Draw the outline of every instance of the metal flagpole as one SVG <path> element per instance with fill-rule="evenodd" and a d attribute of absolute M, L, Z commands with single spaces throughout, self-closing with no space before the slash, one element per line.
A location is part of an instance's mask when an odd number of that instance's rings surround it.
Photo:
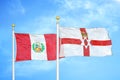
<path fill-rule="evenodd" d="M 56 21 L 57 33 L 57 46 L 56 44 L 57 48 L 57 54 L 56 57 L 57 55 L 56 64 L 56 80 L 59 80 L 59 23 L 60 17 L 58 16 L 56 16 Z"/>
<path fill-rule="evenodd" d="M 12 80 L 15 80 L 15 61 L 14 54 L 15 56 L 14 49 L 14 30 L 15 24 L 12 24 Z"/>

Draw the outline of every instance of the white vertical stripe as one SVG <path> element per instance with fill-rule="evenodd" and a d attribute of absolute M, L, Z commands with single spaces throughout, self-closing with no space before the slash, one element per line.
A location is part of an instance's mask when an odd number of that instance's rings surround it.
<path fill-rule="evenodd" d="M 47 54 L 46 47 L 46 43 L 44 35 L 30 35 L 31 45 L 31 56 L 32 60 L 47 60 Z M 44 48 L 43 52 L 35 52 L 33 49 L 33 44 L 36 43 L 36 42 L 41 44 L 42 43 L 43 44 L 45 49 Z"/>

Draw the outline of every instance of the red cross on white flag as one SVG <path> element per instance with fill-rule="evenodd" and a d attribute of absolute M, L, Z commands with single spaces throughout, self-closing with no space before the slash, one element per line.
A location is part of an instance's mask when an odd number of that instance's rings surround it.
<path fill-rule="evenodd" d="M 66 28 L 60 27 L 60 35 L 61 43 L 60 56 L 66 56 L 64 57 L 71 56 L 103 56 L 110 55 L 112 54 L 111 49 L 112 42 L 111 41 L 108 35 L 108 33 L 106 29 L 104 28 L 93 28 L 89 29 L 83 28 Z"/>

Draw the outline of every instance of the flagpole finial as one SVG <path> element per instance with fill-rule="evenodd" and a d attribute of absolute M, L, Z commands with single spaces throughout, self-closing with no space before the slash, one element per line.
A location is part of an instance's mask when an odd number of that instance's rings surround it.
<path fill-rule="evenodd" d="M 12 30 L 14 30 L 15 24 L 10 25 L 12 26 Z"/>
<path fill-rule="evenodd" d="M 59 24 L 60 16 L 56 16 L 56 23 Z"/>
<path fill-rule="evenodd" d="M 12 27 L 15 27 L 15 24 L 12 24 Z"/>
<path fill-rule="evenodd" d="M 56 16 L 56 20 L 60 20 L 60 16 Z"/>

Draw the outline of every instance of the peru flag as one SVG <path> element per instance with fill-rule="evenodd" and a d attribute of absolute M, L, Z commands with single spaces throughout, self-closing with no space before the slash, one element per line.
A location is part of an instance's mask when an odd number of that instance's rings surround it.
<path fill-rule="evenodd" d="M 111 49 L 112 42 L 111 41 L 108 35 L 108 33 L 105 28 L 93 28 L 89 29 L 83 28 L 66 28 L 60 27 L 60 33 L 61 43 L 60 56 L 66 56 L 64 57 L 71 56 L 105 56 L 110 55 L 112 54 Z"/>
<path fill-rule="evenodd" d="M 16 41 L 17 48 L 16 61 L 32 60 L 55 60 L 56 58 L 56 34 L 51 34 L 37 35 L 27 34 L 15 33 Z"/>

